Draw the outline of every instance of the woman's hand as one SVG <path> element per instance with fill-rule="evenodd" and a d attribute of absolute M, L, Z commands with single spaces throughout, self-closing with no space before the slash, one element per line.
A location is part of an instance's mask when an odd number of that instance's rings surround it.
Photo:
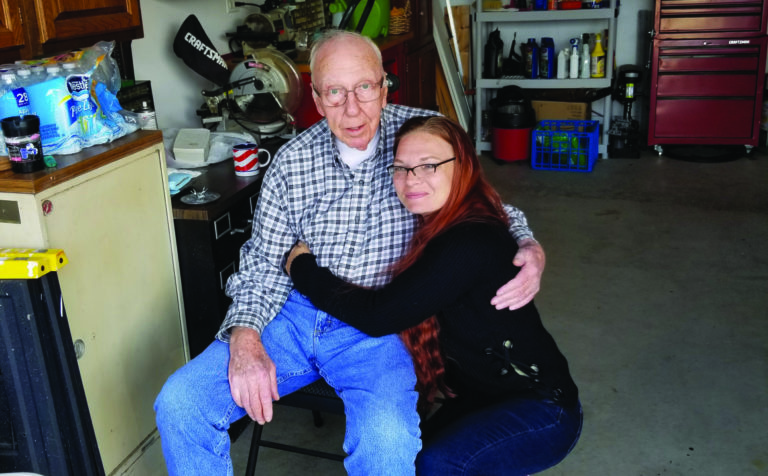
<path fill-rule="evenodd" d="M 290 276 L 290 271 L 291 265 L 294 259 L 298 256 L 302 254 L 310 254 L 311 251 L 307 244 L 302 241 L 297 241 L 293 246 L 290 251 L 286 259 L 285 264 L 285 269 L 286 273 Z"/>

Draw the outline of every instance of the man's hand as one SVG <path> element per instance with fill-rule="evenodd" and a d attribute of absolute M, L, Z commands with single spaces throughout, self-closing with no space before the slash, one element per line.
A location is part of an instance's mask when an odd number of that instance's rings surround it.
<path fill-rule="evenodd" d="M 252 329 L 243 327 L 237 327 L 232 330 L 230 341 L 230 357 L 228 373 L 231 394 L 236 404 L 245 409 L 250 418 L 261 424 L 271 421 L 273 414 L 272 401 L 280 399 L 277 388 L 275 366 L 263 346 L 258 332 Z"/>
<path fill-rule="evenodd" d="M 491 299 L 491 304 L 500 310 L 507 308 L 511 310 L 518 309 L 531 301 L 540 289 L 541 278 L 545 265 L 545 255 L 542 247 L 535 240 L 527 239 L 519 242 L 519 249 L 513 260 L 513 265 L 522 267 L 516 277 L 498 290 L 495 297 Z"/>

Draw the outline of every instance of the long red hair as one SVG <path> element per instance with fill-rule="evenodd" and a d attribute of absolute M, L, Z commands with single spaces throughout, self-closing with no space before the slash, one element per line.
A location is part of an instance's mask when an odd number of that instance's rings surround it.
<path fill-rule="evenodd" d="M 405 122 L 396 135 L 394 146 L 395 157 L 401 141 L 405 136 L 415 132 L 427 133 L 443 140 L 451 145 L 456 157 L 450 193 L 446 203 L 437 211 L 422 219 L 411 241 L 408 252 L 395 264 L 394 273 L 398 274 L 408 268 L 420 257 L 429 241 L 456 224 L 471 221 L 479 221 L 509 224 L 509 219 L 498 194 L 485 179 L 471 138 L 459 124 L 445 117 L 433 116 L 412 118 Z M 401 332 L 401 337 L 412 356 L 417 377 L 417 389 L 420 395 L 418 411 L 425 413 L 431 408 L 438 390 L 447 396 L 454 396 L 444 381 L 444 362 L 438 339 L 439 325 L 435 315 L 418 325 Z"/>

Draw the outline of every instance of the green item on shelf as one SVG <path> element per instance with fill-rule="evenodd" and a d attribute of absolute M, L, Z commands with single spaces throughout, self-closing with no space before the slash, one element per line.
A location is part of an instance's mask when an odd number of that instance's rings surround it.
<path fill-rule="evenodd" d="M 569 140 L 568 133 L 563 132 L 552 133 L 552 146 L 553 162 L 559 163 L 562 165 L 567 165 L 569 153 Z"/>
<path fill-rule="evenodd" d="M 380 36 L 387 36 L 389 27 L 390 4 L 390 0 L 374 0 L 374 2 L 367 19 L 362 29 L 361 34 L 370 38 L 374 39 Z M 346 28 L 349 30 L 356 30 L 366 6 L 367 0 L 359 2 L 355 8 L 350 21 Z"/>
<path fill-rule="evenodd" d="M 53 155 L 44 155 L 43 159 L 44 159 L 45 166 L 49 168 L 57 167 L 57 163 Z"/>

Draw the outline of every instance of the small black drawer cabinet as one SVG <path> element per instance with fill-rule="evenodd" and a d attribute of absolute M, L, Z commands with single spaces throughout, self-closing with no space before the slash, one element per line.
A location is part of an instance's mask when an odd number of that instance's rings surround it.
<path fill-rule="evenodd" d="M 191 181 L 191 188 L 182 191 L 172 200 L 175 230 L 184 301 L 190 357 L 198 355 L 212 342 L 231 302 L 224 292 L 228 277 L 238 269 L 240 247 L 251 235 L 253 217 L 263 174 L 257 177 L 240 177 L 235 174 L 232 160 L 227 160 L 200 170 L 204 173 Z M 204 188 L 222 195 L 213 202 L 201 205 L 189 205 L 182 202 L 181 197 L 189 194 L 192 188 L 198 191 Z"/>

